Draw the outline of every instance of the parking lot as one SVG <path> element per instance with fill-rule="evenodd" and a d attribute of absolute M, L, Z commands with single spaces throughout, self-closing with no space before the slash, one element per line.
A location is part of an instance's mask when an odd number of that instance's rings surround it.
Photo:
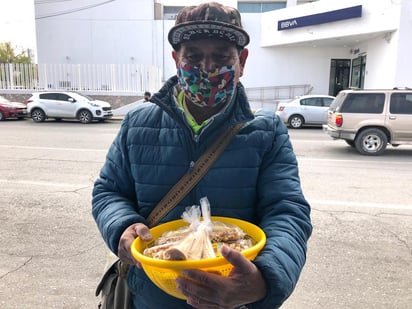
<path fill-rule="evenodd" d="M 23 121 L 11 120 L 0 122 L 0 224 L 0 308 L 10 309 L 79 308 L 96 308 L 97 300 L 94 295 L 94 289 L 104 267 L 107 251 L 91 216 L 91 191 L 108 149 L 120 126 L 120 121 L 112 120 L 84 125 L 76 121 L 50 121 L 35 123 L 28 119 Z M 412 189 L 412 146 L 388 147 L 385 155 L 377 157 L 362 156 L 342 141 L 333 141 L 317 127 L 289 131 L 298 158 L 303 189 L 312 206 L 313 235 L 309 243 L 307 263 L 294 293 L 282 308 L 290 309 L 313 308 L 410 308 L 412 303 Z"/>

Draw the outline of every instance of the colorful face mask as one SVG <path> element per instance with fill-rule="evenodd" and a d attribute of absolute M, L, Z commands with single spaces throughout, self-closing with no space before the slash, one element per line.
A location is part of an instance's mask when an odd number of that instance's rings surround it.
<path fill-rule="evenodd" d="M 185 63 L 180 63 L 177 72 L 178 80 L 180 85 L 184 91 L 185 95 L 195 104 L 201 107 L 215 107 L 225 103 L 232 96 L 234 89 L 234 82 L 235 70 L 234 66 L 224 66 L 208 72 L 202 70 L 198 67 Z"/>

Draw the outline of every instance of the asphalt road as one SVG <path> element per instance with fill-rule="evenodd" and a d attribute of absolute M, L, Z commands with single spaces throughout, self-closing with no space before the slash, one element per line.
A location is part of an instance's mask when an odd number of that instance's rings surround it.
<path fill-rule="evenodd" d="M 71 121 L 34 123 L 30 120 L 20 121 L 8 120 L 0 123 L 0 308 L 8 309 L 81 308 L 96 308 L 97 300 L 94 296 L 94 289 L 103 269 L 107 251 L 91 216 L 91 190 L 109 146 L 120 126 L 119 120 L 85 125 Z M 313 235 L 310 240 L 307 263 L 295 291 L 283 307 L 287 309 L 316 308 L 412 308 L 412 146 L 390 147 L 383 157 L 363 157 L 343 142 L 332 140 L 318 128 L 289 131 L 299 162 L 303 189 L 312 206 Z"/>

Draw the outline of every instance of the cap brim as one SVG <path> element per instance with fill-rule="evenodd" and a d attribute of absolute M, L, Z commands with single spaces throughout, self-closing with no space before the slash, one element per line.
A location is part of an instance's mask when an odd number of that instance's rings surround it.
<path fill-rule="evenodd" d="M 175 26 L 169 31 L 168 38 L 171 45 L 175 47 L 184 42 L 191 40 L 195 40 L 213 38 L 224 40 L 231 42 L 242 48 L 249 43 L 249 36 L 242 28 L 226 23 L 215 21 L 192 21 L 179 24 Z"/>

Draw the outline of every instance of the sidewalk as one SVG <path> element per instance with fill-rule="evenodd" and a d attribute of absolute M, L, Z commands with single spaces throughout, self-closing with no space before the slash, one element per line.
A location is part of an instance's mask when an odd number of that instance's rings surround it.
<path fill-rule="evenodd" d="M 117 121 L 121 121 L 123 120 L 125 115 L 130 111 L 135 108 L 143 102 L 143 100 L 138 100 L 138 101 L 128 104 L 112 110 L 113 114 L 113 117 L 109 119 L 112 120 Z"/>
<path fill-rule="evenodd" d="M 135 108 L 144 102 L 144 100 L 142 99 L 126 105 L 124 105 L 118 108 L 112 110 L 115 117 L 116 116 L 122 117 L 124 116 L 131 110 Z"/>

